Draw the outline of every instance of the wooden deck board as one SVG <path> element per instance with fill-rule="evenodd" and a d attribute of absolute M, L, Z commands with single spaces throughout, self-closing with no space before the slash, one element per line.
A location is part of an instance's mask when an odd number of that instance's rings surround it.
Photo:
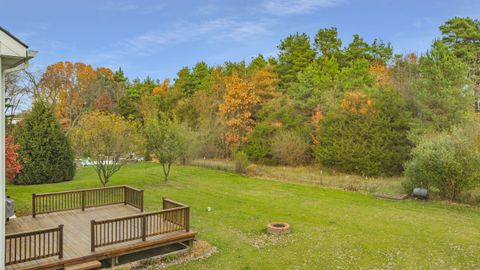
<path fill-rule="evenodd" d="M 122 217 L 141 213 L 138 209 L 127 205 L 119 204 L 100 207 L 88 208 L 84 211 L 78 210 L 74 210 L 44 214 L 38 214 L 35 219 L 31 216 L 25 216 L 13 219 L 6 224 L 6 233 L 9 234 L 35 230 L 53 228 L 61 224 L 65 225 L 63 234 L 64 240 L 64 252 L 63 261 L 86 257 L 98 254 L 107 254 L 111 251 L 119 248 L 123 248 L 134 245 L 139 245 L 142 243 L 141 239 L 97 248 L 93 254 L 91 250 L 90 220 L 99 220 Z M 59 261 L 58 256 L 38 260 L 21 263 L 8 266 L 7 269 L 20 269 L 38 266 L 48 263 Z M 146 242 L 150 242 L 168 238 L 172 238 L 187 233 L 183 231 L 163 234 L 156 236 L 148 237 Z"/>

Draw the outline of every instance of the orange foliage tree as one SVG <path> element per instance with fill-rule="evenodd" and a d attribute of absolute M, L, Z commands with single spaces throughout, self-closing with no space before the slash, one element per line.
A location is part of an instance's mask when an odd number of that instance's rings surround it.
<path fill-rule="evenodd" d="M 107 68 L 101 67 L 95 70 L 89 65 L 82 63 L 73 63 L 68 61 L 66 62 L 59 62 L 48 66 L 40 81 L 40 90 L 38 95 L 34 98 L 44 100 L 53 106 L 56 115 L 65 130 L 69 130 L 80 117 L 85 108 L 102 104 L 100 107 L 106 108 L 107 98 L 101 96 L 96 96 L 97 94 L 92 88 L 92 84 L 96 78 L 102 77 L 108 80 L 113 80 L 113 74 L 111 70 Z"/>
<path fill-rule="evenodd" d="M 19 153 L 17 151 L 19 147 L 19 145 L 14 143 L 12 135 L 8 135 L 6 136 L 5 145 L 5 151 L 6 178 L 10 181 L 12 181 L 21 170 L 22 166 L 19 161 L 21 157 Z"/>
<path fill-rule="evenodd" d="M 255 106 L 259 101 L 258 97 L 255 93 L 254 87 L 252 83 L 245 79 L 240 77 L 235 73 L 230 76 L 225 77 L 225 87 L 226 91 L 223 98 L 223 102 L 219 107 L 219 112 L 223 119 L 228 129 L 225 135 L 225 141 L 231 148 L 231 149 L 239 146 L 245 142 L 248 134 L 252 131 L 254 125 L 254 121 L 252 118 L 252 112 Z"/>
<path fill-rule="evenodd" d="M 320 105 L 317 105 L 312 114 L 311 121 L 314 128 L 314 132 L 312 133 L 311 134 L 311 138 L 314 145 L 316 145 L 318 144 L 318 140 L 317 136 L 320 132 L 321 124 L 322 119 L 324 118 Z"/>
<path fill-rule="evenodd" d="M 374 109 L 372 101 L 370 97 L 364 93 L 360 91 L 347 92 L 341 104 L 341 108 L 346 111 L 348 112 L 362 114 L 367 114 L 373 112 L 374 112 L 375 109 Z"/>
<path fill-rule="evenodd" d="M 378 87 L 383 88 L 391 87 L 393 82 L 392 79 L 392 72 L 390 68 L 388 67 L 383 63 L 379 62 L 376 62 L 369 66 L 369 73 L 375 77 L 376 79 L 376 83 Z"/>
<path fill-rule="evenodd" d="M 165 79 L 162 84 L 161 84 L 157 86 L 153 89 L 153 95 L 156 96 L 162 96 L 166 94 L 169 88 L 170 81 L 169 79 Z"/>

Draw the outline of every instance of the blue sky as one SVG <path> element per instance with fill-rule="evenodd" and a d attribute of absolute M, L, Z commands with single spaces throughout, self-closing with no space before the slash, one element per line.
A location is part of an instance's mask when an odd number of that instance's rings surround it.
<path fill-rule="evenodd" d="M 210 0 L 183 1 L 123 0 L 84 0 L 80 1 L 48 0 L 37 1 L 33 0 L 11 1 L 2 0 L 1 5 L 0 25 L 17 36 L 39 53 L 33 62 L 34 69 L 41 69 L 58 61 L 80 61 L 96 66 L 104 66 L 114 69 L 121 67 L 130 79 L 137 77 L 172 78 L 182 66 L 192 66 L 201 59 L 211 65 L 220 64 L 226 61 L 248 60 L 259 53 L 269 56 L 276 55 L 279 41 L 294 32 L 305 32 L 313 36 L 319 28 L 336 26 L 344 44 L 350 42 L 353 34 L 358 33 L 368 41 L 378 38 L 391 43 L 397 53 L 426 51 L 434 38 L 439 37 L 438 26 L 447 19 L 456 16 L 467 16 L 480 18 L 480 1 L 475 0 L 285 0 L 232 1 Z"/>

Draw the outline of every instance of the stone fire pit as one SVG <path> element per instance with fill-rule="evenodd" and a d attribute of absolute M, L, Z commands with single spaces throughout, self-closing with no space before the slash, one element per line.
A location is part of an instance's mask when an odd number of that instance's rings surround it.
<path fill-rule="evenodd" d="M 267 225 L 267 232 L 271 234 L 275 234 L 278 235 L 282 234 L 286 234 L 290 232 L 290 226 L 288 223 L 280 222 L 273 222 Z"/>

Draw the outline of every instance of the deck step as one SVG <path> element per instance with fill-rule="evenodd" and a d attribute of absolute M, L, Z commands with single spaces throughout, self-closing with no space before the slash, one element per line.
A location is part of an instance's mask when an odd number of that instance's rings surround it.
<path fill-rule="evenodd" d="M 91 261 L 89 262 L 78 264 L 67 266 L 63 269 L 66 270 L 84 270 L 97 269 L 101 267 L 102 265 L 100 261 Z"/>

